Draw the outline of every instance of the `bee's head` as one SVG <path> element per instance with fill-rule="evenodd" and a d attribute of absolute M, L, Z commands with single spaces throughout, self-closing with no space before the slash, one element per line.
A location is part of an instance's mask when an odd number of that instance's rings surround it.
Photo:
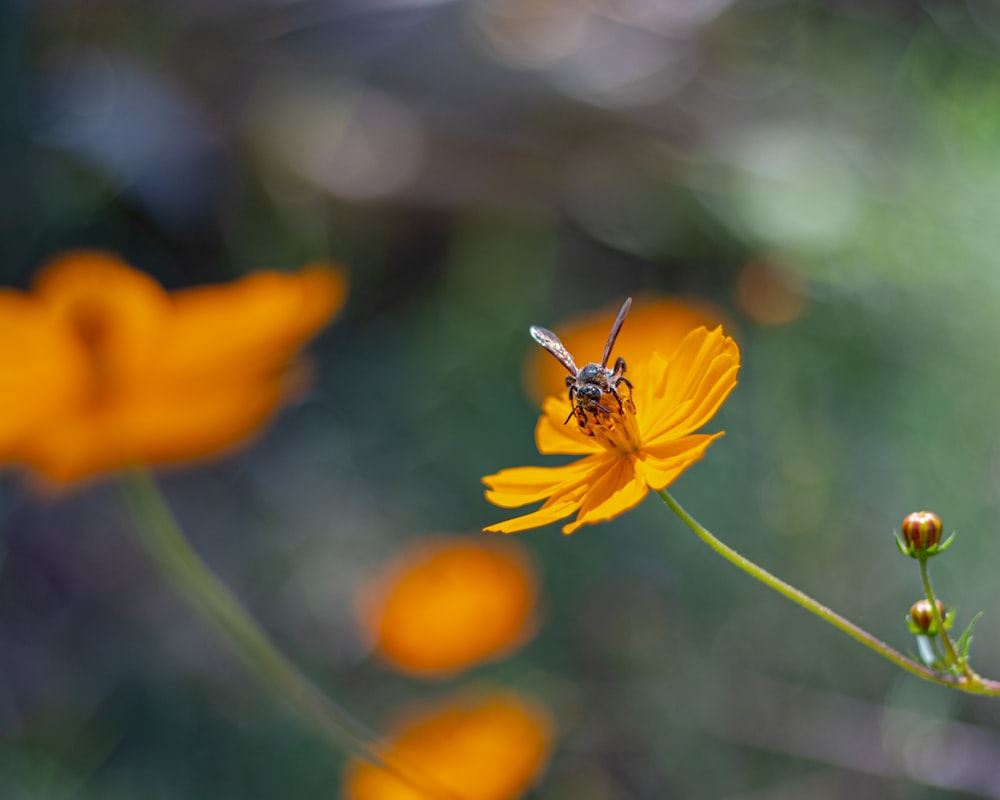
<path fill-rule="evenodd" d="M 602 388 L 592 383 L 588 383 L 579 387 L 576 393 L 577 400 L 585 404 L 589 401 L 594 403 L 599 404 L 603 396 Z"/>

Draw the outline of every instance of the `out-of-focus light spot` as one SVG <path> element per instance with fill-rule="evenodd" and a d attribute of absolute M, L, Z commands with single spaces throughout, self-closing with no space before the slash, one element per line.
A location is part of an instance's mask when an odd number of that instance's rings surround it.
<path fill-rule="evenodd" d="M 595 27 L 579 48 L 551 65 L 548 71 L 552 83 L 568 94 L 586 102 L 613 109 L 637 107 L 660 101 L 670 96 L 689 80 L 696 68 L 695 52 L 692 43 L 686 40 L 669 38 L 614 22 Z"/>
<path fill-rule="evenodd" d="M 104 53 L 95 49 L 55 53 L 44 65 L 38 76 L 36 102 L 27 105 L 23 108 L 25 125 L 36 142 L 51 147 L 77 147 L 101 134 L 109 125 L 114 112 L 117 99 L 116 75 L 111 63 Z"/>
<path fill-rule="evenodd" d="M 972 760 L 975 752 L 990 761 L 994 755 L 983 747 L 983 742 L 968 735 L 969 728 L 953 726 L 943 719 L 911 720 L 907 726 L 898 725 L 892 742 L 907 774 L 918 780 L 940 780 L 944 775 L 958 777 L 964 774 L 967 767 L 963 762 L 963 756 Z M 937 769 L 928 768 L 929 761 L 936 765 Z M 949 753 L 953 755 L 955 759 L 946 759 Z M 963 748 L 960 743 L 973 746 Z M 955 733 L 965 734 L 956 738 Z"/>
<path fill-rule="evenodd" d="M 656 144 L 637 136 L 624 136 L 612 141 L 600 140 L 581 147 L 570 160 L 565 181 L 566 210 L 589 235 L 620 250 L 648 257 L 660 253 L 684 235 L 682 213 L 669 201 L 670 185 L 663 175 L 669 168 L 669 157 L 657 151 Z"/>
<path fill-rule="evenodd" d="M 370 199 L 398 194 L 409 185 L 424 161 L 424 135 L 419 121 L 405 106 L 385 94 L 354 85 L 334 85 L 312 86 L 294 78 L 276 79 L 261 87 L 249 107 L 247 125 L 251 136 L 262 150 L 305 179 L 332 194 L 361 199 Z"/>
<path fill-rule="evenodd" d="M 516 68 L 535 68 L 542 67 L 569 54 L 583 42 L 591 25 L 592 17 L 578 8 L 561 0 L 483 0 L 472 5 L 472 18 L 474 27 L 485 47 L 500 62 Z"/>
<path fill-rule="evenodd" d="M 132 193 L 165 223 L 181 225 L 207 212 L 212 201 L 221 164 L 220 146 L 207 112 L 168 77 L 141 64 L 91 49 L 68 51 L 53 55 L 39 70 L 35 87 L 22 108 L 22 121 L 29 135 L 39 144 L 72 152 L 92 165 L 113 184 Z"/>
<path fill-rule="evenodd" d="M 610 108 L 627 108 L 649 104 L 670 96 L 694 74 L 696 63 L 693 34 L 730 4 L 731 0 L 597 0 L 583 4 L 575 0 L 482 0 L 471 5 L 474 28 L 489 54 L 511 67 L 543 69 L 559 89 L 586 102 Z"/>
<path fill-rule="evenodd" d="M 806 297 L 804 285 L 798 275 L 782 267 L 774 261 L 766 258 L 758 258 L 747 263 L 741 270 L 738 276 L 736 286 L 737 299 L 742 310 L 752 319 L 763 324 L 780 324 L 790 322 L 800 317 L 806 306 Z"/>
<path fill-rule="evenodd" d="M 420 540 L 409 547 L 374 580 L 361 588 L 358 604 L 360 628 L 373 641 L 375 652 L 384 663 L 396 670 L 426 678 L 446 678 L 478 664 L 508 655 L 527 641 L 537 630 L 536 607 L 539 583 L 527 552 L 516 541 L 492 539 L 478 536 L 474 540 L 449 537 L 432 537 Z"/>
<path fill-rule="evenodd" d="M 751 134 L 745 134 L 720 148 L 720 157 L 735 167 L 728 199 L 733 204 L 720 210 L 725 218 L 734 215 L 744 223 L 753 237 L 776 248 L 821 251 L 837 248 L 853 237 L 862 221 L 864 196 L 857 177 L 853 174 L 849 144 L 802 128 L 774 126 Z"/>
<path fill-rule="evenodd" d="M 1000 39 L 1000 11 L 995 0 L 965 0 L 970 16 L 978 27 L 996 41 Z"/>
<path fill-rule="evenodd" d="M 726 8 L 732 4 L 733 0 L 624 0 L 601 0 L 597 4 L 606 16 L 635 26 L 676 36 L 690 34 L 719 15 Z"/>

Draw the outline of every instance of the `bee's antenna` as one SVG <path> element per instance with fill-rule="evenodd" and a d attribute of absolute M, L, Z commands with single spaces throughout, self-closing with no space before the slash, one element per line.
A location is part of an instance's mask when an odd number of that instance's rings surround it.
<path fill-rule="evenodd" d="M 632 303 L 632 298 L 628 297 L 624 302 L 612 326 L 604 351 L 601 366 L 606 367 L 615 342 Z"/>

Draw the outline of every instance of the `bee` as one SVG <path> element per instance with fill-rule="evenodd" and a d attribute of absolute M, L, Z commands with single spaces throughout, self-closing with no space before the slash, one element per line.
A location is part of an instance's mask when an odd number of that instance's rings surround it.
<path fill-rule="evenodd" d="M 532 338 L 559 361 L 569 372 L 566 378 L 570 402 L 573 408 L 565 423 L 575 415 L 582 422 L 586 422 L 586 412 L 595 413 L 599 410 L 609 414 L 611 410 L 602 404 L 605 394 L 611 394 L 617 403 L 619 411 L 624 410 L 618 388 L 623 382 L 631 392 L 632 384 L 625 376 L 626 366 L 625 360 L 619 356 L 611 369 L 607 366 L 613 347 L 632 302 L 631 296 L 625 300 L 616 317 L 610 331 L 600 363 L 588 363 L 580 369 L 561 341 L 553 332 L 538 326 L 532 326 L 529 331 Z"/>

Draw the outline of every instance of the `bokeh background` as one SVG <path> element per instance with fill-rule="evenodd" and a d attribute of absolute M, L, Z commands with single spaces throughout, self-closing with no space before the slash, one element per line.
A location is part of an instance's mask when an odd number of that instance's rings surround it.
<path fill-rule="evenodd" d="M 20 288 L 51 254 L 80 245 L 112 248 L 171 288 L 228 280 L 260 267 L 294 268 L 317 257 L 344 263 L 353 283 L 345 312 L 314 345 L 315 389 L 245 450 L 224 460 L 161 474 L 162 487 L 196 547 L 298 664 L 366 723 L 379 728 L 399 705 L 449 689 L 398 675 L 371 660 L 352 613 L 355 591 L 403 544 L 427 532 L 472 536 L 507 513 L 484 502 L 479 477 L 507 466 L 543 462 L 533 449 L 534 404 L 521 385 L 530 326 L 617 304 L 628 294 L 664 293 L 716 307 L 743 348 L 742 382 L 712 427 L 728 433 L 674 488 L 679 500 L 725 540 L 899 647 L 912 650 L 901 616 L 920 593 L 914 565 L 897 554 L 890 533 L 907 511 L 932 508 L 960 538 L 934 566 L 938 589 L 964 622 L 984 608 L 972 653 L 982 674 L 1000 676 L 1000 403 L 1000 10 L 991 0 L 453 0 L 218 0 L 211 2 L 12 0 L 0 5 L 0 280 Z M 544 614 L 538 636 L 515 655 L 471 674 L 532 693 L 551 708 L 561 732 L 550 768 L 532 798 L 889 798 L 1000 797 L 1000 705 L 913 679 L 716 559 L 654 498 L 626 516 L 563 538 L 556 526 L 518 536 L 541 565 Z M 51 498 L 10 472 L 0 488 L 0 798 L 337 798 L 343 762 L 260 693 L 237 661 L 158 576 L 130 539 L 112 482 Z"/>

